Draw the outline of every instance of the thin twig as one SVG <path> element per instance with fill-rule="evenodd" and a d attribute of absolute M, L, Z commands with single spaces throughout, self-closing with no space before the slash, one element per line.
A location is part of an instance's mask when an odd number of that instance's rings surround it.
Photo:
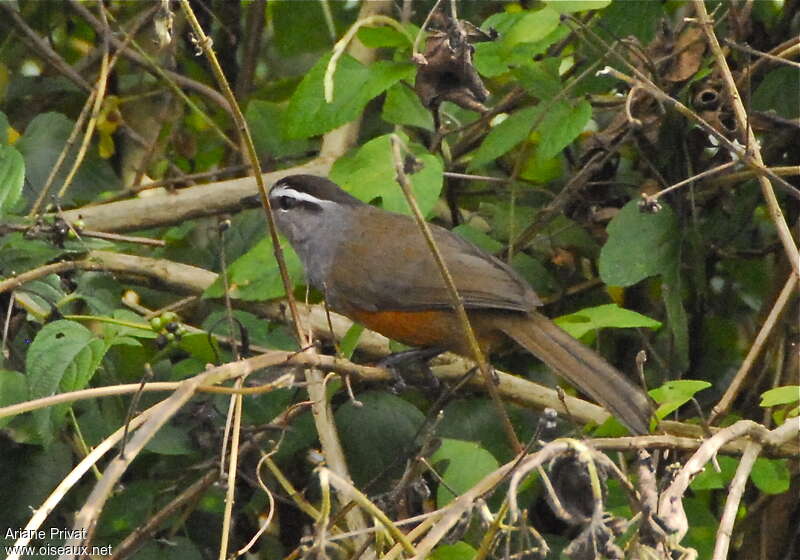
<path fill-rule="evenodd" d="M 431 231 L 417 203 L 413 193 L 413 187 L 403 168 L 403 156 L 401 152 L 401 139 L 394 133 L 391 139 L 396 179 L 402 190 L 419 228 L 424 237 L 439 270 L 450 297 L 451 303 L 461 325 L 465 339 L 470 350 L 471 356 L 476 362 L 484 378 L 487 389 L 495 406 L 512 449 L 518 454 L 524 447 L 520 442 L 506 412 L 494 382 L 492 373 L 471 325 L 462 300 L 442 254 L 435 242 Z"/>
<path fill-rule="evenodd" d="M 454 172 L 450 172 L 446 171 L 442 173 L 445 177 L 452 178 L 469 180 L 476 181 L 481 181 L 504 184 L 509 182 L 512 179 L 480 175 L 469 174 Z"/>
<path fill-rule="evenodd" d="M 121 427 L 99 444 L 70 471 L 35 511 L 22 532 L 22 536 L 15 541 L 14 546 L 6 560 L 20 560 L 20 555 L 49 515 L 61 501 L 69 489 L 73 487 L 91 467 L 109 451 L 114 448 L 123 435 L 125 429 Z M 159 413 L 164 406 L 164 402 L 161 402 L 144 411 L 131 421 L 129 427 L 135 429 L 146 421 Z"/>
<path fill-rule="evenodd" d="M 728 556 L 728 552 L 734 523 L 737 517 L 739 507 L 749 475 L 762 448 L 761 444 L 752 441 L 747 447 L 740 461 L 735 474 L 729 486 L 722 516 L 718 527 L 712 560 L 725 560 Z"/>
<path fill-rule="evenodd" d="M 267 496 L 269 505 L 268 510 L 268 514 L 257 531 L 250 540 L 236 552 L 236 556 L 239 557 L 247 553 L 258 541 L 263 534 L 270 526 L 276 510 L 276 503 L 273 491 L 267 485 L 261 476 L 260 467 L 264 460 L 269 458 L 269 454 L 274 454 L 277 450 L 277 448 L 263 457 L 256 468 L 256 474 L 259 485 Z M 264 517 L 261 514 L 259 518 Z"/>
<path fill-rule="evenodd" d="M 405 36 L 411 44 L 412 39 L 405 28 L 395 20 L 385 15 L 375 14 L 358 20 L 334 46 L 332 54 L 326 68 L 323 80 L 324 99 L 328 103 L 332 103 L 334 95 L 334 75 L 338 61 L 344 53 L 350 42 L 361 27 L 384 24 L 390 26 Z"/>
<path fill-rule="evenodd" d="M 765 175 L 776 181 L 781 188 L 793 197 L 800 200 L 800 191 L 777 174 L 773 173 L 771 168 L 765 166 L 761 160 L 757 161 L 751 153 L 740 144 L 730 140 L 699 115 L 680 102 L 663 91 L 645 77 L 643 81 L 631 77 L 607 65 L 597 75 L 609 75 L 627 83 L 631 86 L 639 86 L 658 100 L 670 106 L 683 116 L 699 125 L 703 130 L 713 137 L 730 152 L 731 156 L 739 159 L 751 167 L 759 179 L 766 181 Z M 783 226 L 776 226 L 780 237 Z M 783 219 L 783 223 L 788 232 L 788 227 Z M 780 218 L 784 219 L 781 213 Z"/>
<path fill-rule="evenodd" d="M 244 118 L 222 70 L 215 53 L 211 47 L 211 41 L 206 35 L 196 18 L 188 0 L 181 0 L 181 5 L 197 39 L 200 46 L 208 59 L 217 80 L 224 93 L 226 103 L 230 108 L 242 142 L 245 146 L 267 219 L 276 259 L 293 321 L 296 335 L 301 347 L 308 346 L 300 324 L 296 304 L 292 295 L 293 284 L 289 277 L 284 255 L 272 215 L 272 211 L 260 165 L 253 141 Z"/>
<path fill-rule="evenodd" d="M 96 485 L 75 517 L 74 530 L 72 534 L 77 536 L 66 540 L 65 547 L 76 547 L 84 544 L 83 535 L 92 534 L 102 509 L 117 482 L 127 469 L 130 463 L 168 420 L 175 415 L 202 385 L 217 384 L 226 380 L 248 374 L 252 371 L 252 365 L 260 356 L 247 361 L 234 362 L 212 369 L 181 382 L 181 386 L 170 397 L 159 403 L 159 414 L 153 415 L 134 433 L 127 446 L 125 458 L 118 456 L 110 462 L 104 472 L 103 477 Z"/>
<path fill-rule="evenodd" d="M 793 37 L 770 50 L 767 54 L 774 56 L 781 59 L 785 59 L 800 52 L 800 37 Z M 749 66 L 744 68 L 737 79 L 737 87 L 741 87 L 763 66 L 768 63 L 770 59 L 766 57 L 759 58 Z"/>
<path fill-rule="evenodd" d="M 749 147 L 750 156 L 756 168 L 766 170 L 758 143 L 749 122 L 748 116 L 737 89 L 736 84 L 724 54 L 720 46 L 707 12 L 703 0 L 692 0 L 702 27 L 707 37 L 709 45 L 714 56 L 730 98 L 738 126 L 746 135 L 746 143 Z M 771 184 L 766 177 L 760 175 L 756 178 L 760 185 L 771 219 L 777 230 L 778 236 L 783 244 L 788 258 L 795 273 L 800 275 L 800 260 L 797 247 L 794 241 L 791 231 L 786 222 Z"/>
<path fill-rule="evenodd" d="M 16 6 L 9 2 L 0 2 L 0 6 L 22 32 L 33 44 L 34 50 L 38 50 L 44 59 L 52 65 L 57 71 L 65 76 L 85 91 L 90 92 L 92 88 L 91 84 L 86 80 L 59 55 L 54 51 L 52 47 L 33 30 L 29 27 L 20 14 Z"/>
<path fill-rule="evenodd" d="M 769 60 L 800 69 L 800 63 L 789 60 L 781 56 L 776 56 L 769 53 L 757 50 L 745 45 L 741 45 L 728 39 L 723 39 L 723 42 L 728 46 L 746 53 L 762 57 Z"/>
<path fill-rule="evenodd" d="M 243 115 L 234 97 L 208 38 L 194 15 L 188 0 L 181 0 L 181 6 L 190 24 L 199 44 L 206 56 L 229 105 L 242 142 L 245 146 L 248 157 L 254 173 L 260 197 L 267 219 L 276 260 L 278 264 L 297 340 L 301 348 L 308 348 L 307 353 L 313 350 L 302 326 L 300 316 L 292 293 L 293 285 L 289 277 L 284 255 L 272 215 L 272 210 L 254 144 Z M 349 477 L 345 458 L 332 417 L 332 412 L 323 386 L 320 372 L 309 368 L 306 372 L 307 387 L 314 411 L 314 419 L 326 459 L 333 470 L 345 477 Z M 354 509 L 346 515 L 348 524 L 352 529 L 361 529 L 367 525 L 359 509 Z M 224 558 L 226 542 L 220 548 L 220 557 Z M 342 495 L 341 499 L 349 501 L 350 496 Z"/>
<path fill-rule="evenodd" d="M 632 87 L 640 85 L 658 101 L 668 104 L 681 114 L 699 125 L 709 134 L 717 139 L 734 156 L 739 158 L 760 173 L 765 174 L 771 178 L 783 189 L 795 198 L 800 199 L 800 190 L 775 174 L 771 173 L 770 169 L 764 166 L 763 162 L 752 157 L 750 151 L 732 142 L 697 114 L 659 88 L 652 81 L 644 72 L 632 64 L 612 48 L 589 27 L 584 26 L 583 29 L 587 35 L 591 36 L 604 47 L 593 47 L 602 53 L 611 53 L 637 77 L 634 79 L 607 65 L 598 75 L 608 74 L 626 82 Z M 752 130 L 744 125 L 748 122 L 740 98 L 737 95 L 738 107 L 736 113 L 739 130 L 748 130 L 752 136 Z M 719 53 L 729 76 L 730 71 L 717 41 L 717 48 L 711 50 Z M 788 229 L 783 219 L 783 224 L 775 223 L 783 242 L 785 235 L 780 231 Z M 707 13 L 705 18 L 699 18 L 703 21 L 706 32 L 710 29 L 713 36 L 713 27 L 708 25 Z M 565 20 L 582 26 L 582 22 L 571 16 Z M 755 146 L 752 138 L 747 138 L 747 146 Z M 726 87 L 730 84 L 735 88 L 734 81 L 725 79 Z M 739 123 L 739 109 L 745 116 Z M 771 207 L 768 200 L 768 206 L 772 217 Z M 696 6 L 699 0 L 693 0 Z"/>
<path fill-rule="evenodd" d="M 415 61 L 419 52 L 419 44 L 426 31 L 429 24 L 434 14 L 439 8 L 440 5 L 443 0 L 437 0 L 434 5 L 428 13 L 419 31 L 414 39 L 412 49 L 412 57 Z"/>
<path fill-rule="evenodd" d="M 63 198 L 84 159 L 93 135 L 105 96 L 110 71 L 118 59 L 119 52 L 115 54 L 110 61 L 109 56 L 109 49 L 108 34 L 103 34 L 103 52 L 101 59 L 100 71 L 97 80 L 94 91 L 92 112 L 88 120 L 82 143 L 79 147 L 73 164 L 57 194 L 57 199 Z M 108 27 L 105 4 L 98 4 L 103 24 Z"/>
<path fill-rule="evenodd" d="M 63 261 L 42 266 L 6 279 L 0 282 L 0 293 L 16 289 L 20 286 L 51 274 L 63 272 L 76 269 L 89 270 L 102 270 L 102 266 L 86 261 Z"/>
<path fill-rule="evenodd" d="M 144 67 L 147 71 L 161 78 L 179 98 L 206 122 L 213 131 L 234 151 L 239 151 L 239 146 L 231 140 L 213 119 L 182 90 L 185 89 L 192 89 L 216 102 L 226 111 L 231 112 L 230 104 L 226 102 L 225 97 L 206 85 L 175 72 L 165 69 L 150 58 L 137 42 L 132 40 L 133 35 L 123 31 L 121 33 L 126 37 L 124 42 L 118 39 L 91 14 L 91 12 L 76 0 L 69 0 L 72 8 L 82 16 L 95 30 L 98 34 L 109 37 L 111 44 L 117 49 L 117 53 Z M 136 52 L 127 48 L 129 41 Z"/>
<path fill-rule="evenodd" d="M 89 230 L 81 230 L 83 229 L 77 231 L 81 236 L 86 237 L 101 239 L 112 241 L 129 243 L 160 247 L 165 247 L 167 243 L 163 240 L 137 236 L 133 236 Z"/>
<path fill-rule="evenodd" d="M 28 214 L 28 218 L 31 218 L 37 214 L 42 204 L 49 192 L 53 182 L 78 136 L 82 128 L 85 121 L 88 117 L 91 109 L 94 104 L 94 98 L 96 94 L 96 90 L 92 90 L 87 98 L 79 115 L 73 126 L 72 130 L 59 155 L 52 167 L 44 184 L 41 189 Z"/>
<path fill-rule="evenodd" d="M 234 178 L 192 187 L 183 188 L 167 196 L 142 197 L 91 205 L 64 211 L 63 218 L 70 223 L 82 218 L 88 229 L 110 232 L 133 231 L 182 223 L 189 219 L 242 210 L 241 199 L 256 193 L 255 177 Z M 302 173 L 326 175 L 333 161 L 326 158 L 316 158 L 301 165 L 265 173 L 262 180 L 266 183 L 270 183 L 288 175 Z"/>
<path fill-rule="evenodd" d="M 732 161 L 703 171 L 659 191 L 652 195 L 643 195 L 644 199 L 655 201 L 664 195 L 680 187 L 694 182 L 702 178 L 719 173 L 735 165 L 735 162 Z"/>
<path fill-rule="evenodd" d="M 754 439 L 762 444 L 771 445 L 778 445 L 787 441 L 796 440 L 800 432 L 800 417 L 795 417 L 785 422 L 781 427 L 770 431 L 760 424 L 747 420 L 742 420 L 726 428 L 720 430 L 704 442 L 681 469 L 667 489 L 663 491 L 659 497 L 658 515 L 662 520 L 665 528 L 675 533 L 678 543 L 688 531 L 688 521 L 683 508 L 682 499 L 692 480 L 718 452 L 724 443 L 747 436 Z"/>
<path fill-rule="evenodd" d="M 756 177 L 760 173 L 756 170 L 751 169 L 748 169 L 732 173 L 710 180 L 709 184 L 713 186 L 723 186 L 740 182 L 744 180 Z M 778 176 L 796 176 L 800 175 L 800 166 L 780 166 L 767 168 L 774 174 Z"/>
<path fill-rule="evenodd" d="M 736 374 L 720 400 L 713 408 L 709 416 L 709 423 L 712 423 L 728 411 L 738 395 L 752 367 L 760 355 L 769 337 L 789 303 L 797 293 L 798 277 L 795 273 L 791 273 L 746 355 Z"/>
<path fill-rule="evenodd" d="M 123 560 L 132 554 L 157 530 L 160 525 L 170 518 L 183 507 L 193 503 L 210 487 L 219 479 L 219 472 L 215 469 L 210 469 L 201 477 L 184 490 L 133 531 L 121 542 L 113 547 L 113 553 L 107 560 Z"/>
<path fill-rule="evenodd" d="M 368 497 L 358 490 L 352 483 L 333 471 L 324 467 L 320 467 L 320 475 L 326 474 L 331 484 L 336 487 L 341 492 L 350 495 L 355 502 L 363 509 L 380 522 L 394 539 L 400 544 L 407 553 L 414 554 L 417 552 L 414 547 L 408 539 L 386 515 L 383 511 L 370 501 Z"/>
<path fill-rule="evenodd" d="M 169 80 L 179 87 L 176 89 L 185 88 L 194 91 L 213 101 L 226 111 L 230 111 L 230 106 L 222 95 L 209 86 L 175 72 L 163 69 L 143 55 L 125 48 L 125 43 L 112 34 L 108 38 L 115 49 L 120 51 L 122 55 L 139 65 L 144 67 L 147 71 Z M 101 22 L 78 0 L 68 0 L 70 7 L 86 20 L 98 34 L 105 34 L 107 30 L 103 26 Z"/>
<path fill-rule="evenodd" d="M 112 241 L 162 247 L 166 246 L 166 242 L 160 239 L 156 239 L 137 236 L 131 236 L 113 233 L 99 231 L 87 230 L 79 228 L 76 223 L 67 223 L 70 229 L 81 237 L 85 237 L 101 239 Z M 18 224 L 2 224 L 0 227 L 0 234 L 9 231 L 14 231 L 27 232 L 35 230 L 55 233 L 54 229 L 40 228 L 38 224 L 34 226 L 30 226 Z"/>
<path fill-rule="evenodd" d="M 235 501 L 236 479 L 238 472 L 238 464 L 242 411 L 242 394 L 232 396 L 231 403 L 232 428 L 230 432 L 230 452 L 227 475 L 225 505 L 223 513 L 222 533 L 220 537 L 220 543 L 219 560 L 226 560 L 229 535 L 233 513 L 233 506 Z M 241 376 L 236 379 L 236 388 L 240 388 L 245 376 Z M 224 452 L 220 462 L 224 464 Z"/>
<path fill-rule="evenodd" d="M 264 27 L 266 23 L 265 11 L 266 7 L 266 0 L 256 0 L 247 6 L 246 27 L 241 67 L 237 79 L 235 90 L 238 99 L 246 99 L 249 95 L 253 82 L 256 67 L 261 55 L 261 47 Z"/>

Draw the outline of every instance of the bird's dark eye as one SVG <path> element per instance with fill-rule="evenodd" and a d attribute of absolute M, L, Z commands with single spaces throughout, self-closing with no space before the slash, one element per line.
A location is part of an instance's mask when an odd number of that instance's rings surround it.
<path fill-rule="evenodd" d="M 298 201 L 292 197 L 286 196 L 280 196 L 278 199 L 278 205 L 280 209 L 284 210 L 288 210 L 294 207 Z"/>

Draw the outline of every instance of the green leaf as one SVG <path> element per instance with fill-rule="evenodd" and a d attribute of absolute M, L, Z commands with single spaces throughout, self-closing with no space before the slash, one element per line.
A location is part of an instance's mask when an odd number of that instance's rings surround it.
<path fill-rule="evenodd" d="M 406 453 L 413 453 L 413 442 L 419 428 L 424 421 L 424 415 L 417 408 L 400 398 L 383 391 L 368 391 L 357 395 L 362 406 L 355 406 L 350 400 L 339 408 L 335 414 L 335 419 L 347 457 L 353 479 L 357 485 L 364 484 L 382 474 L 382 487 L 387 488 L 393 478 L 401 475 L 406 461 L 396 461 Z M 373 487 L 370 491 L 378 491 Z"/>
<path fill-rule="evenodd" d="M 739 461 L 735 458 L 721 455 L 717 457 L 721 472 L 717 472 L 711 464 L 707 464 L 703 471 L 694 478 L 691 483 L 691 487 L 693 491 L 719 489 L 725 488 L 732 479 L 735 473 Z"/>
<path fill-rule="evenodd" d="M 669 327 L 673 337 L 674 347 L 675 369 L 682 372 L 689 367 L 689 334 L 688 317 L 683 302 L 682 281 L 677 263 L 673 268 L 665 270 L 662 277 L 662 295 L 665 305 Z"/>
<path fill-rule="evenodd" d="M 390 135 L 383 135 L 370 141 L 336 161 L 329 174 L 330 178 L 351 194 L 368 203 L 379 198 L 384 209 L 405 214 L 411 213 L 402 190 L 395 180 L 395 169 L 390 140 Z M 441 161 L 418 145 L 410 143 L 409 148 L 422 164 L 422 169 L 409 175 L 417 201 L 424 215 L 428 214 L 437 202 L 443 183 L 443 170 Z"/>
<path fill-rule="evenodd" d="M 800 75 L 797 68 L 781 67 L 766 74 L 763 80 L 753 93 L 752 106 L 754 110 L 765 111 L 774 111 L 784 118 L 793 119 L 800 117 L 800 105 L 797 101 L 800 96 Z"/>
<path fill-rule="evenodd" d="M 474 154 L 469 166 L 471 170 L 496 159 L 511 150 L 528 137 L 541 110 L 541 105 L 521 109 L 511 114 L 504 120 L 491 129 L 484 140 Z"/>
<path fill-rule="evenodd" d="M 393 27 L 389 26 L 373 27 L 361 27 L 357 33 L 358 39 L 366 46 L 370 48 L 395 47 L 412 47 L 412 42 L 411 38 L 415 37 L 419 31 L 418 27 L 412 24 L 406 24 L 405 27 L 407 34 L 402 33 Z"/>
<path fill-rule="evenodd" d="M 487 31 L 492 29 L 502 36 L 506 34 L 525 14 L 527 12 L 521 11 L 512 12 L 508 11 L 500 11 L 502 12 L 495 13 L 486 18 L 480 26 L 482 29 Z M 478 45 L 484 44 L 486 43 L 478 43 Z"/>
<path fill-rule="evenodd" d="M 245 398 L 243 404 L 244 421 L 249 424 L 267 424 L 271 422 L 293 404 L 296 394 L 295 389 L 277 389 L 261 395 L 253 395 Z"/>
<path fill-rule="evenodd" d="M 74 297 L 78 297 L 87 304 L 92 314 L 99 315 L 111 315 L 119 306 L 124 287 L 108 273 L 87 271 L 79 274 L 77 278 L 77 287 L 73 293 Z M 135 322 L 143 322 L 140 316 L 132 313 L 127 320 Z"/>
<path fill-rule="evenodd" d="M 26 181 L 30 188 L 30 195 L 38 195 L 41 190 L 68 140 L 74 125 L 74 121 L 59 113 L 52 112 L 38 114 L 28 125 L 16 145 L 25 160 Z M 84 202 L 95 198 L 99 193 L 118 189 L 120 182 L 108 161 L 100 158 L 95 150 L 91 150 L 86 156 L 73 180 L 65 198 L 65 202 Z M 70 151 L 53 183 L 55 192 L 59 189 L 73 164 L 79 147 L 77 142 Z"/>
<path fill-rule="evenodd" d="M 246 330 L 251 344 L 273 349 L 288 350 L 296 350 L 296 344 L 290 335 L 287 339 L 284 326 L 272 324 L 263 318 L 242 310 L 233 310 L 233 316 L 236 320 L 233 334 L 239 339 L 239 324 Z M 202 328 L 207 331 L 224 336 L 230 336 L 225 310 L 213 312 L 202 322 Z"/>
<path fill-rule="evenodd" d="M 509 71 L 508 56 L 508 51 L 502 43 L 496 41 L 494 42 L 485 42 L 474 45 L 475 51 L 473 62 L 476 69 L 482 76 L 489 78 L 499 76 Z"/>
<path fill-rule="evenodd" d="M 15 297 L 21 301 L 29 312 L 35 315 L 43 317 L 49 317 L 55 308 L 55 304 L 66 297 L 63 285 L 59 276 L 55 274 L 51 274 L 44 277 L 26 284 L 23 289 L 18 291 Z"/>
<path fill-rule="evenodd" d="M 132 480 L 110 498 L 104 508 L 97 527 L 97 535 L 103 539 L 113 535 L 128 533 L 141 524 L 152 511 L 154 501 L 159 489 L 158 477 L 152 479 Z"/>
<path fill-rule="evenodd" d="M 389 88 L 383 105 L 382 118 L 388 122 L 396 124 L 413 126 L 433 131 L 433 119 L 431 113 L 423 106 L 416 93 L 403 83 L 398 83 Z"/>
<path fill-rule="evenodd" d="M 447 461 L 447 465 L 443 469 L 437 468 L 446 485 L 440 485 L 437 491 L 437 507 L 443 507 L 471 488 L 484 477 L 498 468 L 499 464 L 493 455 L 475 443 L 466 441 L 444 438 L 440 447 L 431 457 L 430 462 L 435 468 L 440 463 Z"/>
<path fill-rule="evenodd" d="M 65 251 L 41 240 L 35 239 L 25 239 L 23 232 L 13 232 L 0 238 L 0 253 L 3 257 L 0 263 L 0 274 L 6 275 L 17 274 L 40 266 L 56 258 Z"/>
<path fill-rule="evenodd" d="M 63 392 L 81 389 L 85 387 L 97 369 L 107 349 L 103 341 L 96 339 L 89 330 L 78 323 L 66 320 L 59 320 L 45 325 L 39 332 L 31 344 L 26 357 L 26 370 L 29 393 L 29 398 L 34 399 L 49 396 L 56 393 L 59 389 Z M 67 404 L 48 409 L 33 411 L 37 430 L 45 445 L 52 443 L 53 435 L 71 405 Z"/>
<path fill-rule="evenodd" d="M 759 490 L 767 494 L 780 494 L 789 490 L 791 477 L 791 473 L 786 459 L 768 459 L 760 456 L 756 461 L 750 474 L 750 477 Z"/>
<path fill-rule="evenodd" d="M 61 481 L 68 475 L 74 464 L 74 450 L 68 442 L 55 441 L 52 445 L 44 449 L 32 446 L 17 446 L 4 443 L 3 448 L 4 469 L 2 474 L 4 483 L 0 487 L 0 501 L 3 505 L 3 527 L 23 526 L 31 516 L 31 507 L 38 507 Z M 10 465 L 18 465 L 11 469 Z M 16 520 L 12 523 L 7 523 L 11 520 Z M 38 557 L 49 556 L 44 554 Z M 7 533 L 4 529 L 3 536 Z"/>
<path fill-rule="evenodd" d="M 188 428 L 184 427 L 167 424 L 161 428 L 145 447 L 145 449 L 156 454 L 167 455 L 187 455 L 192 454 L 195 450 L 191 438 L 188 433 Z"/>
<path fill-rule="evenodd" d="M 204 371 L 209 362 L 195 357 L 189 357 L 174 363 L 173 363 L 169 373 L 169 381 L 178 381 L 192 377 Z"/>
<path fill-rule="evenodd" d="M 638 207 L 638 200 L 632 200 L 622 208 L 607 227 L 608 239 L 601 251 L 599 262 L 599 274 L 604 283 L 613 286 L 630 286 L 650 276 L 661 274 L 668 270 L 677 270 L 678 262 L 680 237 L 676 218 L 671 208 L 665 204 L 660 212 L 654 214 L 641 212 Z"/>
<path fill-rule="evenodd" d="M 596 27 L 597 32 L 608 40 L 612 40 L 630 35 L 637 37 L 642 44 L 648 44 L 654 38 L 659 27 L 657 22 L 665 16 L 665 5 L 660 2 L 638 1 L 633 2 L 627 1 L 617 1 L 612 3 L 603 11 Z"/>
<path fill-rule="evenodd" d="M 10 125 L 7 117 L 4 112 L 0 111 L 0 146 L 5 146 L 9 145 L 9 131 Z M 4 81 L 3 71 L 0 67 L 0 82 Z M 2 95 L 0 92 L 0 96 Z"/>
<path fill-rule="evenodd" d="M 650 396 L 660 405 L 656 412 L 657 418 L 662 419 L 672 412 L 676 410 L 691 399 L 698 392 L 704 389 L 711 387 L 711 383 L 699 380 L 687 380 L 672 380 L 657 388 L 649 391 Z"/>
<path fill-rule="evenodd" d="M 554 157 L 573 141 L 584 130 L 592 115 L 592 109 L 590 104 L 587 100 L 582 100 L 575 106 L 565 102 L 556 103 L 554 107 L 549 107 L 542 122 L 537 128 L 541 136 L 541 139 L 538 146 L 537 157 L 540 161 Z"/>
<path fill-rule="evenodd" d="M 298 55 L 303 56 L 331 48 L 331 37 L 325 14 L 324 6 L 317 0 L 293 0 L 289 2 L 268 2 L 267 6 L 271 17 L 271 29 L 275 36 L 270 40 L 271 48 L 276 48 L 281 57 L 293 61 L 298 60 Z M 336 31 L 340 33 L 352 23 L 353 14 L 343 2 L 329 2 L 327 7 L 331 13 Z M 293 71 L 305 71 L 305 67 Z"/>
<path fill-rule="evenodd" d="M 613 303 L 583 309 L 574 313 L 557 317 L 554 322 L 574 337 L 579 339 L 587 333 L 606 327 L 623 328 L 629 328 L 642 327 L 656 330 L 662 326 L 660 322 L 633 311 L 622 308 Z"/>
<path fill-rule="evenodd" d="M 441 545 L 433 550 L 429 557 L 432 560 L 472 560 L 475 556 L 477 552 L 473 547 L 462 541 L 454 543 Z"/>
<path fill-rule="evenodd" d="M 109 344 L 127 343 L 126 341 L 120 342 L 123 339 L 155 339 L 158 335 L 151 327 L 149 323 L 146 323 L 140 315 L 128 309 L 114 309 L 111 314 L 111 318 L 142 326 L 138 327 L 108 323 L 104 323 L 104 335 Z"/>
<path fill-rule="evenodd" d="M 228 266 L 228 276 L 231 298 L 247 301 L 275 299 L 286 295 L 277 263 L 274 257 L 271 237 L 264 237 L 255 246 Z M 302 264 L 287 242 L 283 242 L 282 245 L 287 266 L 290 276 L 295 284 L 301 284 L 303 279 Z M 204 291 L 203 298 L 209 298 L 221 297 L 225 291 L 221 277 Z"/>
<path fill-rule="evenodd" d="M 56 392 L 68 368 L 72 367 L 79 360 L 78 355 L 86 349 L 89 344 L 94 338 L 91 332 L 82 325 L 76 322 L 65 320 L 58 320 L 44 326 L 39 332 L 31 344 L 26 357 L 26 368 L 29 390 L 29 398 L 35 399 L 51 395 Z"/>
<path fill-rule="evenodd" d="M 22 373 L 3 369 L 0 369 L 0 407 L 5 407 L 25 401 L 28 397 L 28 391 L 26 377 Z M 14 417 L 8 417 L 0 418 L 0 429 L 8 424 Z"/>
<path fill-rule="evenodd" d="M 512 74 L 529 93 L 541 100 L 550 100 L 562 92 L 562 86 L 559 74 L 559 69 L 561 62 L 560 58 L 549 57 L 539 61 L 528 61 L 524 64 L 512 69 Z"/>
<path fill-rule="evenodd" d="M 509 460 L 515 456 L 504 434 L 495 406 L 486 398 L 468 397 L 450 402 L 443 410 L 443 417 L 437 428 L 437 435 L 443 438 L 447 438 L 475 443 L 501 461 Z M 520 410 L 512 407 L 508 410 L 511 415 Z M 517 425 L 517 418 L 512 418 L 512 422 Z M 529 419 L 519 420 L 523 422 Z"/>
<path fill-rule="evenodd" d="M 215 339 L 209 340 L 207 333 L 201 332 L 195 332 L 184 335 L 179 340 L 178 347 L 187 352 L 193 357 L 198 359 L 206 363 L 218 363 L 220 350 Z"/>
<path fill-rule="evenodd" d="M 8 146 L 0 145 L 0 216 L 9 211 L 13 210 L 15 205 L 19 199 L 21 194 L 25 176 L 25 163 L 21 154 L 13 146 Z"/>
<path fill-rule="evenodd" d="M 556 26 L 551 25 L 553 12 L 550 8 L 535 12 L 524 12 L 495 14 L 487 19 L 481 27 L 485 29 L 494 28 L 500 35 L 500 40 L 475 44 L 474 65 L 480 74 L 487 77 L 494 77 L 504 74 L 513 68 L 530 64 L 536 56 L 541 55 L 550 46 L 568 35 L 570 30 L 567 26 L 559 24 L 556 18 Z M 524 28 L 530 24 L 530 28 L 540 25 L 542 30 L 550 30 L 537 39 L 538 33 L 526 34 Z"/>
<path fill-rule="evenodd" d="M 542 39 L 557 29 L 560 21 L 559 12 L 548 6 L 538 10 L 525 13 L 509 30 L 502 39 L 505 46 L 511 47 L 520 43 L 534 42 Z"/>
<path fill-rule="evenodd" d="M 276 158 L 301 154 L 312 150 L 314 144 L 308 139 L 291 139 L 286 136 L 285 127 L 287 113 L 285 104 L 276 103 L 258 100 L 252 100 L 248 103 L 245 115 L 256 149 L 260 157 L 269 156 Z"/>
<path fill-rule="evenodd" d="M 351 359 L 360 338 L 364 330 L 364 326 L 357 323 L 353 323 L 339 343 L 340 350 L 345 358 Z"/>
<path fill-rule="evenodd" d="M 552 292 L 556 286 L 554 278 L 548 269 L 538 260 L 523 252 L 519 252 L 514 255 L 511 263 L 513 268 L 523 276 L 531 285 L 537 293 L 543 293 Z M 503 245 L 495 239 L 465 224 L 454 227 L 453 232 L 458 234 L 488 252 L 494 253 L 501 249 Z"/>
<path fill-rule="evenodd" d="M 797 402 L 800 401 L 800 386 L 794 385 L 777 387 L 764 392 L 761 396 L 761 402 L 758 404 L 762 407 L 769 407 Z"/>
<path fill-rule="evenodd" d="M 550 159 L 543 160 L 538 157 L 535 150 L 525 159 L 520 174 L 520 178 L 541 185 L 549 183 L 563 177 L 565 170 L 565 159 L 560 155 Z"/>
<path fill-rule="evenodd" d="M 85 388 L 99 366 L 108 348 L 104 340 L 92 339 L 86 345 L 76 356 L 71 366 L 67 368 L 60 384 L 60 388 L 62 392 L 66 392 L 78 390 Z"/>
<path fill-rule="evenodd" d="M 708 559 L 712 558 L 716 534 L 719 527 L 719 521 L 715 516 L 710 507 L 707 498 L 687 497 L 682 500 L 685 512 L 688 519 L 688 531 L 682 545 L 696 549 L 698 553 L 697 558 L 703 558 Z"/>
<path fill-rule="evenodd" d="M 334 78 L 334 94 L 332 103 L 326 103 L 323 90 L 323 78 L 330 56 L 323 57 L 308 73 L 298 87 L 290 101 L 286 124 L 286 130 L 288 138 L 306 138 L 322 134 L 357 118 L 369 101 L 402 79 L 412 79 L 415 69 L 412 64 L 381 61 L 366 67 L 346 54 L 338 62 Z"/>
<path fill-rule="evenodd" d="M 569 13 L 586 11 L 591 10 L 600 10 L 611 4 L 611 0 L 545 0 L 545 4 L 549 7 L 561 13 Z"/>

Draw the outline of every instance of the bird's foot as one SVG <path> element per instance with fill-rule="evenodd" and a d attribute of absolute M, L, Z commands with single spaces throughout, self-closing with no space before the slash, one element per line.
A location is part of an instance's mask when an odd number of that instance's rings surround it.
<path fill-rule="evenodd" d="M 435 389 L 439 387 L 439 382 L 428 365 L 429 361 L 444 351 L 438 348 L 419 348 L 393 353 L 379 361 L 376 365 L 386 369 L 392 374 L 393 380 L 389 387 L 390 391 L 396 394 L 406 389 L 411 379 L 424 378 L 426 387 Z"/>

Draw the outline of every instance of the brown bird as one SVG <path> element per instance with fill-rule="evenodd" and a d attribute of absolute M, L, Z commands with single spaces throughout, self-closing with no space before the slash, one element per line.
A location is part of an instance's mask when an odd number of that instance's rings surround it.
<path fill-rule="evenodd" d="M 293 175 L 279 180 L 271 189 L 269 195 L 278 228 L 287 238 L 303 263 L 308 281 L 323 294 L 332 309 L 390 338 L 411 346 L 449 350 L 468 357 L 470 353 L 442 277 L 419 228 L 412 218 L 380 209 L 360 201 L 326 178 L 309 175 Z M 537 357 L 574 385 L 601 403 L 635 434 L 647 433 L 651 414 L 650 402 L 644 391 L 595 352 L 572 337 L 535 309 L 542 303 L 529 285 L 508 265 L 459 236 L 441 227 L 431 225 L 433 236 L 457 287 L 482 350 L 489 353 L 511 339 Z"/>

